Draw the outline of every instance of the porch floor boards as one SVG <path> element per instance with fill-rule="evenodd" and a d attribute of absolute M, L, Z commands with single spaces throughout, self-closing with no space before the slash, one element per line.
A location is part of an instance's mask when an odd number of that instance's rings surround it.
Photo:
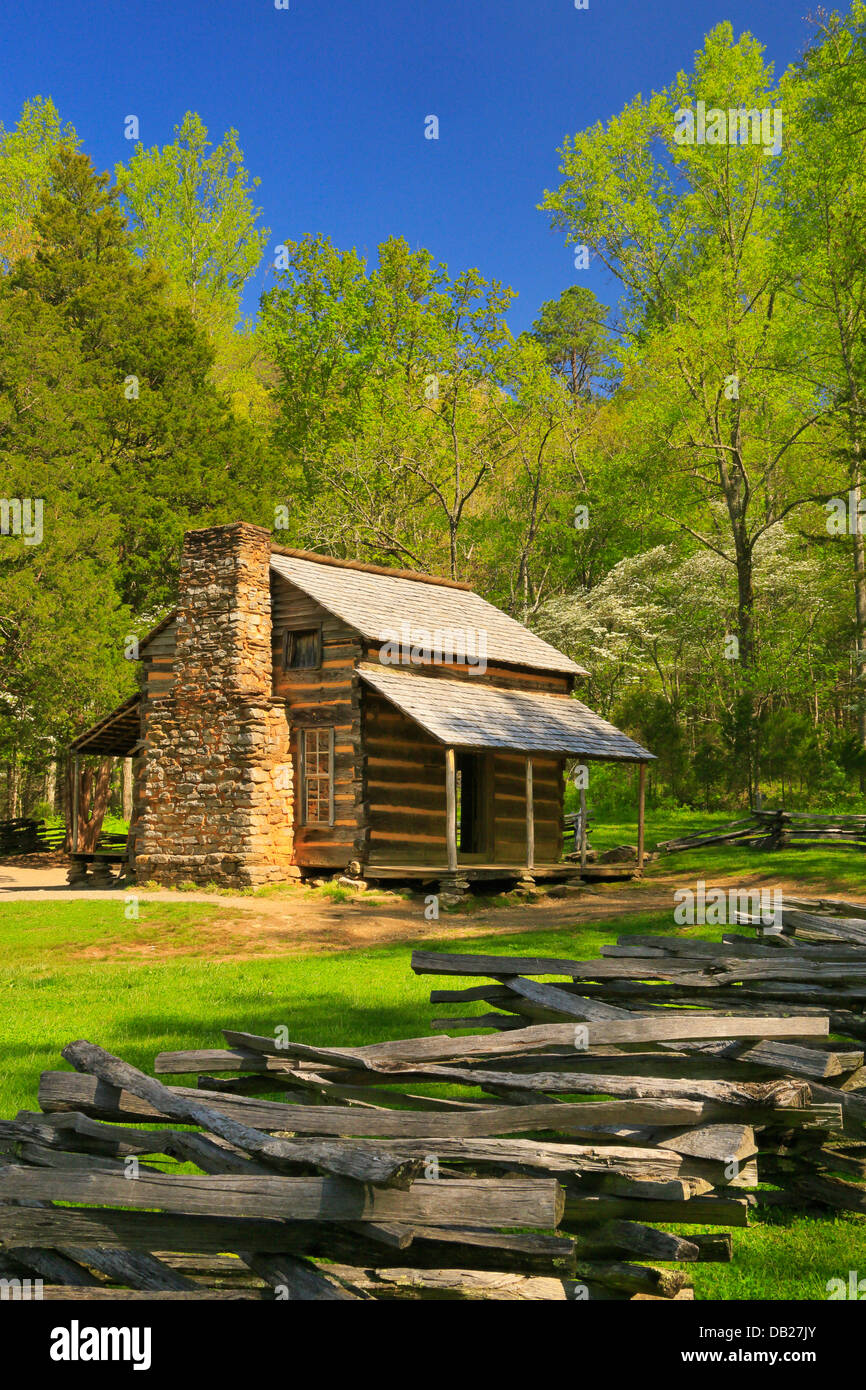
<path fill-rule="evenodd" d="M 554 880 L 627 880 L 639 876 L 636 865 L 609 865 L 599 866 L 587 865 L 582 871 L 579 865 L 565 863 L 537 864 L 530 870 L 523 864 L 458 864 L 456 874 L 471 881 L 520 878 L 527 874 L 537 881 Z M 404 879 L 413 878 L 431 881 L 443 878 L 453 877 L 455 871 L 444 866 L 368 863 L 364 868 L 364 876 L 373 879 Z"/>

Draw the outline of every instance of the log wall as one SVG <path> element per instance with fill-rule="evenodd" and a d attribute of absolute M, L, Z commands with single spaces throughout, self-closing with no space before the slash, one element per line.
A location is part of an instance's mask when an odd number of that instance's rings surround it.
<path fill-rule="evenodd" d="M 443 867 L 446 863 L 445 748 L 378 694 L 367 689 L 364 693 L 364 730 L 366 785 L 369 825 L 369 863 L 374 864 L 422 864 Z"/>
<path fill-rule="evenodd" d="M 355 668 L 363 650 L 357 633 L 281 576 L 272 575 L 272 664 L 274 697 L 286 703 L 291 731 L 292 756 L 295 764 L 295 862 L 302 867 L 345 868 L 352 859 L 364 860 L 366 845 L 366 822 L 363 791 L 360 679 Z M 306 826 L 301 823 L 300 738 L 304 728 L 334 728 L 334 826 Z M 284 650 L 286 631 L 322 628 L 322 665 L 316 669 L 284 670 Z"/>
<path fill-rule="evenodd" d="M 446 863 L 445 748 L 382 697 L 365 690 L 363 731 L 366 754 L 366 786 L 369 820 L 369 861 L 372 865 L 427 864 L 442 868 Z M 522 866 L 526 855 L 525 755 L 498 751 L 485 754 L 488 790 L 488 822 L 493 821 L 486 852 L 472 857 L 460 856 L 461 861 Z M 536 862 L 556 863 L 561 857 L 563 825 L 563 759 L 533 755 L 533 771 Z"/>

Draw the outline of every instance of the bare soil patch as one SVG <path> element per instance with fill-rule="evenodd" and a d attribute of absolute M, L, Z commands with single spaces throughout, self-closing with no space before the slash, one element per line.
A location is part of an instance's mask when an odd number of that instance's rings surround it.
<path fill-rule="evenodd" d="M 651 912 L 670 912 L 673 925 L 674 889 L 694 883 L 680 875 L 672 874 L 630 883 L 602 885 L 564 898 L 543 898 L 500 906 L 473 898 L 474 911 L 443 912 L 438 922 L 425 919 L 423 899 L 360 894 L 349 902 L 333 903 L 299 889 L 288 891 L 284 897 L 258 898 L 163 892 L 141 892 L 141 902 L 208 902 L 215 908 L 215 920 L 181 924 L 154 924 L 152 930 L 139 921 L 126 941 L 121 933 L 73 953 L 79 959 L 148 959 L 194 955 L 220 962 L 294 953 L 317 954 L 372 948 L 390 944 L 411 944 L 433 938 L 461 939 L 563 928 L 598 920 L 600 926 L 612 917 Z M 802 884 L 763 873 L 744 881 L 743 876 L 717 876 L 707 882 L 707 887 L 769 887 L 794 895 L 803 892 Z M 834 895 L 835 886 L 810 884 L 809 895 Z"/>

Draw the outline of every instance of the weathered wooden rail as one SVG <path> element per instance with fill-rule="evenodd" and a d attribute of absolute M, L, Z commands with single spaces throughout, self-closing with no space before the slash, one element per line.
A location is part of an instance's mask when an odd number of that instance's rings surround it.
<path fill-rule="evenodd" d="M 774 850 L 782 848 L 803 848 L 831 843 L 848 846 L 866 847 L 866 815 L 848 814 L 823 815 L 782 810 L 753 809 L 748 817 L 724 823 L 681 837 L 658 843 L 657 850 L 661 853 L 673 853 L 714 845 L 742 845 L 761 850 Z"/>
<path fill-rule="evenodd" d="M 26 854 L 52 852 L 63 849 L 67 832 L 63 826 L 49 826 L 45 821 L 28 818 L 0 821 L 0 855 Z M 100 835 L 96 852 L 121 854 L 125 849 L 127 836 L 123 833 L 103 831 Z"/>
<path fill-rule="evenodd" d="M 72 1043 L 62 1054 L 77 1070 L 42 1074 L 40 1108 L 0 1124 L 0 1273 L 44 1280 L 46 1297 L 114 1298 L 487 1299 L 681 1299 L 693 1296 L 688 1268 L 698 1261 L 731 1259 L 731 1228 L 747 1224 L 755 1122 L 812 1128 L 827 1123 L 828 1105 L 812 1105 L 804 1081 L 686 1084 L 596 1076 L 571 1023 L 449 1041 L 440 1036 L 331 1049 L 226 1030 L 226 1048 L 161 1054 L 153 1078 L 87 1042 Z M 718 1038 L 719 1020 L 670 1018 L 605 1022 L 598 1045 L 655 1050 Z M 464 1098 L 437 1098 L 412 1093 L 413 1083 L 460 1085 Z M 665 1222 L 712 1228 L 680 1236 L 657 1228 Z M 164 1084 L 173 1075 L 198 1074 L 198 1088 Z M 805 1026 L 779 1021 L 771 1035 L 802 1034 Z M 826 1020 L 812 1019 L 804 1029 L 813 1038 L 826 1036 Z"/>
<path fill-rule="evenodd" d="M 782 932 L 708 942 L 673 936 L 624 937 L 597 961 L 415 952 L 416 972 L 468 978 L 468 985 L 433 990 L 433 1004 L 483 1005 L 487 1013 L 436 1022 L 437 1035 L 349 1047 L 326 1047 L 225 1029 L 223 1047 L 159 1054 L 151 1077 L 88 1042 L 71 1043 L 62 1054 L 76 1069 L 42 1073 L 37 1111 L 0 1123 L 0 1276 L 42 1278 L 48 1298 L 391 1300 L 685 1299 L 693 1296 L 689 1271 L 699 1261 L 731 1259 L 733 1228 L 747 1226 L 758 1182 L 775 1184 L 760 1201 L 866 1212 L 866 918 L 837 904 L 790 903 L 784 905 Z M 448 1097 L 416 1093 L 432 1083 L 448 1085 Z M 669 1223 L 689 1231 L 686 1236 L 659 1229 Z"/>
<path fill-rule="evenodd" d="M 671 1097 L 743 1108 L 754 1141 L 748 1164 L 732 1166 L 754 1188 L 758 1175 L 777 1189 L 760 1193 L 761 1202 L 866 1213 L 866 908 L 838 902 L 796 900 L 782 905 L 780 930 L 741 919 L 756 935 L 728 934 L 719 942 L 655 935 L 621 937 L 616 945 L 602 947 L 602 959 L 591 961 L 414 953 L 413 968 L 419 973 L 489 977 L 486 984 L 432 991 L 432 1004 L 482 1003 L 497 1010 L 483 1014 L 484 1025 L 502 1030 L 506 1038 L 584 1023 L 587 1049 L 580 1061 L 579 1089 L 595 1084 L 597 1093 L 649 1097 L 666 1089 Z M 806 1109 L 755 1113 L 754 1086 L 777 1086 L 803 1083 L 810 1099 Z M 695 1158 L 719 1157 L 724 1126 L 704 1125 L 695 1148 L 684 1129 L 675 1143 Z M 659 1028 L 656 1048 L 611 1046 L 610 1028 L 630 1024 Z M 433 1026 L 448 1032 L 478 1026 L 478 1018 L 437 1019 Z M 651 1142 L 656 1130 L 638 1125 L 630 1142 Z M 560 1082 L 575 1064 L 561 1060 Z M 531 978 L 562 975 L 556 984 Z M 702 1039 L 696 1035 L 704 1019 L 707 1030 Z M 531 1075 L 524 1080 L 528 1093 L 534 1088 Z"/>

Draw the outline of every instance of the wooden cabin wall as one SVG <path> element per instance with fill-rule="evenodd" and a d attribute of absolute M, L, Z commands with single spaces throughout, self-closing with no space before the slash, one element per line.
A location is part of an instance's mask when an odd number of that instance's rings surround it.
<path fill-rule="evenodd" d="M 295 780 L 295 861 L 300 867 L 345 868 L 352 859 L 365 860 L 367 834 L 362 771 L 360 679 L 354 667 L 363 652 L 358 634 L 282 577 L 272 573 L 272 646 L 273 696 L 286 702 L 292 734 L 292 750 Z M 334 727 L 334 826 L 302 826 L 300 794 L 300 729 Z M 322 631 L 322 665 L 319 669 L 285 671 L 282 664 L 286 630 L 320 627 Z"/>
<path fill-rule="evenodd" d="M 524 864 L 526 857 L 526 774 L 524 753 L 496 752 L 494 758 L 494 804 L 495 862 Z M 533 754 L 533 786 L 535 849 L 535 863 L 557 863 L 562 856 L 563 812 L 563 759 Z"/>
<path fill-rule="evenodd" d="M 447 862 L 446 847 L 445 748 L 382 697 L 367 688 L 364 693 L 364 739 L 366 754 L 366 788 L 369 824 L 368 862 L 372 864 L 415 864 L 443 868 Z"/>
<path fill-rule="evenodd" d="M 368 862 L 372 864 L 420 864 L 443 868 L 446 861 L 445 749 L 382 697 L 369 690 L 364 695 L 364 721 L 370 836 Z M 482 861 L 521 866 L 526 858 L 525 756 L 498 751 L 488 755 L 488 766 L 492 768 L 493 841 Z M 563 824 L 563 759 L 533 755 L 533 771 L 536 862 L 556 863 L 561 859 Z"/>
<path fill-rule="evenodd" d="M 143 704 L 147 705 L 151 700 L 160 698 L 168 694 L 175 683 L 176 678 L 173 667 L 176 647 L 177 621 L 173 621 L 153 637 L 141 651 Z"/>
<path fill-rule="evenodd" d="M 550 693 L 569 694 L 574 685 L 574 675 L 526 669 L 500 665 L 487 664 L 483 675 L 475 667 L 464 664 L 438 664 L 425 662 L 403 668 L 427 676 L 464 680 L 473 683 L 492 685 L 505 689 L 518 689 L 536 693 Z M 366 642 L 363 660 L 374 665 L 379 665 L 379 647 Z"/>

